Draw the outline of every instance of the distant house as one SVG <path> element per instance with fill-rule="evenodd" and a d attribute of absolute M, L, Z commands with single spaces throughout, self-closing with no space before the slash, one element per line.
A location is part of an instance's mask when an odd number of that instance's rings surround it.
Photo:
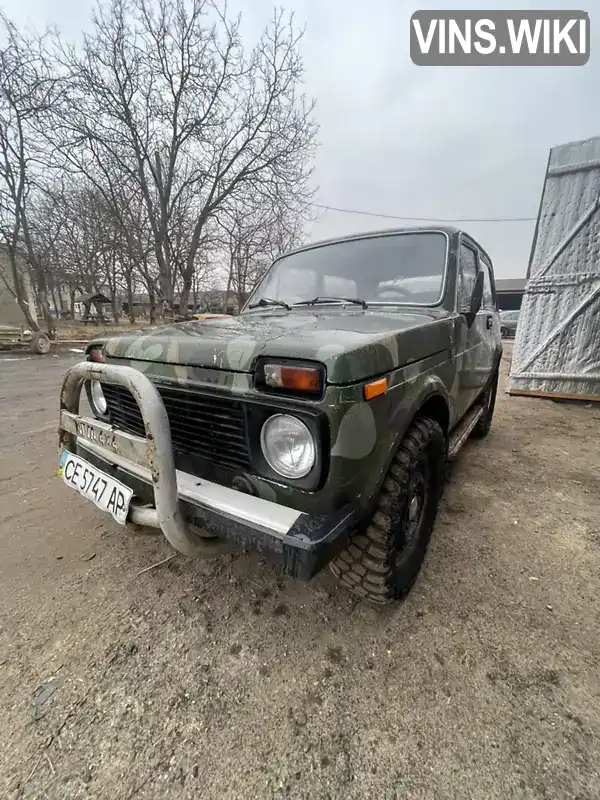
<path fill-rule="evenodd" d="M 102 320 L 113 320 L 113 312 L 111 299 L 105 294 L 101 292 L 97 292 L 87 295 L 82 295 L 76 296 L 73 305 L 74 320 L 85 320 L 87 318 L 93 321 Z M 120 311 L 118 299 L 117 301 L 117 313 Z"/>
<path fill-rule="evenodd" d="M 520 310 L 527 281 L 526 277 L 516 279 L 496 279 L 496 289 L 498 308 L 501 310 Z"/>
<path fill-rule="evenodd" d="M 204 310 L 214 313 L 228 313 L 230 314 L 239 313 L 240 309 L 237 293 L 231 291 L 227 297 L 227 291 L 220 289 L 203 291 L 199 293 L 199 304 L 204 306 L 198 310 Z M 241 298 L 245 302 L 246 297 Z"/>
<path fill-rule="evenodd" d="M 133 293 L 131 297 L 132 307 L 130 310 L 130 302 L 126 295 L 120 295 L 119 298 L 120 307 L 122 315 L 128 315 L 132 313 L 137 317 L 145 317 L 150 315 L 151 306 L 149 294 L 147 293 Z"/>
<path fill-rule="evenodd" d="M 233 314 L 239 312 L 238 298 L 236 293 L 230 292 L 226 302 L 226 291 L 222 289 L 199 290 L 194 297 L 191 293 L 188 300 L 187 311 L 180 309 L 180 297 L 175 295 L 173 305 L 174 314 L 183 316 L 199 312 L 222 313 Z M 132 294 L 132 308 L 130 312 L 130 302 L 126 294 L 118 293 L 117 302 L 118 312 L 125 317 L 132 312 L 137 317 L 141 318 L 150 316 L 151 304 L 150 295 L 146 292 Z M 82 319 L 85 312 L 85 302 L 86 296 L 76 295 L 74 302 L 74 319 Z M 103 305 L 103 316 L 111 316 L 111 308 L 107 305 Z M 159 299 L 155 299 L 156 306 L 155 310 L 157 314 L 163 313 Z M 100 292 L 108 297 L 110 293 L 101 287 Z"/>
<path fill-rule="evenodd" d="M 201 290 L 196 293 L 196 303 L 191 293 L 188 302 L 187 313 L 190 314 L 198 312 L 223 313 L 234 314 L 240 311 L 237 293 L 230 292 L 228 298 L 226 290 L 221 289 L 213 289 L 209 290 Z M 180 309 L 180 298 L 176 295 L 173 305 L 176 312 L 180 314 L 186 313 Z"/>

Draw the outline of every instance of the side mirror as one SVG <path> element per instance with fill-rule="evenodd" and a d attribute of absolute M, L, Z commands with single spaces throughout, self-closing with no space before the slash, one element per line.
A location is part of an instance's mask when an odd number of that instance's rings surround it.
<path fill-rule="evenodd" d="M 477 276 L 475 284 L 472 293 L 469 312 L 465 316 L 469 327 L 474 323 L 475 318 L 481 307 L 483 297 L 484 281 L 484 274 L 482 270 L 479 270 Z"/>

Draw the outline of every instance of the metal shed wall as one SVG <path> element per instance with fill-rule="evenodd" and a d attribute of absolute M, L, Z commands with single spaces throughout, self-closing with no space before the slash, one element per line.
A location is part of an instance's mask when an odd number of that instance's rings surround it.
<path fill-rule="evenodd" d="M 529 263 L 528 278 L 517 328 L 508 387 L 509 393 L 600 400 L 600 137 L 551 148 Z"/>

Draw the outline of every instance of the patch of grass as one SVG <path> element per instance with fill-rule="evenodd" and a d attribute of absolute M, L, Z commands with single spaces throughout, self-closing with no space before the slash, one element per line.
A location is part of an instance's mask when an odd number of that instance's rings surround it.
<path fill-rule="evenodd" d="M 90 340 L 97 337 L 134 330 L 144 327 L 150 327 L 149 320 L 139 320 L 132 324 L 127 319 L 117 324 L 113 322 L 105 325 L 86 324 L 80 321 L 61 320 L 57 322 L 56 327 L 58 340 Z"/>

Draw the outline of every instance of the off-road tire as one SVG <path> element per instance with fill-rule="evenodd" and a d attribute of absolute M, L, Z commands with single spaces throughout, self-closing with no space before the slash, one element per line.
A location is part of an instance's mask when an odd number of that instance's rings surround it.
<path fill-rule="evenodd" d="M 41 332 L 33 333 L 30 345 L 33 352 L 37 354 L 45 355 L 50 351 L 51 343 L 50 339 L 46 333 Z"/>
<path fill-rule="evenodd" d="M 492 423 L 495 406 L 499 376 L 498 370 L 496 370 L 489 384 L 482 397 L 481 404 L 485 406 L 485 411 L 482 417 L 480 418 L 472 432 L 472 436 L 480 439 L 486 437 L 490 430 Z"/>
<path fill-rule="evenodd" d="M 425 417 L 415 420 L 405 436 L 393 460 L 385 479 L 372 517 L 365 530 L 351 539 L 349 545 L 331 564 L 331 571 L 354 593 L 376 605 L 385 605 L 404 598 L 409 592 L 419 573 L 428 548 L 442 493 L 447 455 L 447 440 L 439 424 L 434 420 Z M 425 486 L 418 523 L 411 522 L 416 486 Z M 409 530 L 415 532 L 411 542 L 407 545 L 406 537 Z"/>

